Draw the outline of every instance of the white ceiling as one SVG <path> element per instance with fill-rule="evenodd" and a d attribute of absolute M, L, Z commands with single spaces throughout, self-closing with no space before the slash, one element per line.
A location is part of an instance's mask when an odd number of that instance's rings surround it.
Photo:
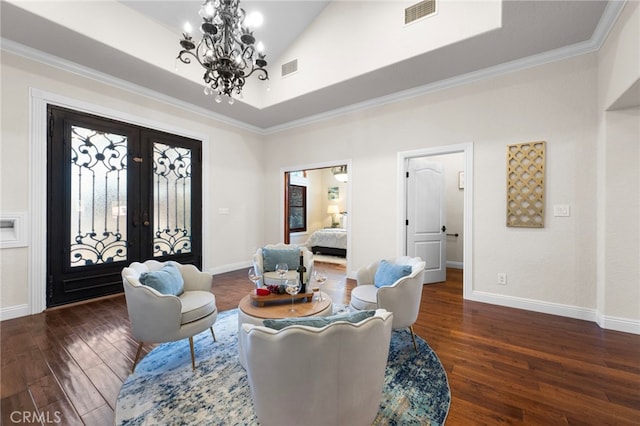
<path fill-rule="evenodd" d="M 503 2 L 501 28 L 380 68 L 326 87 L 314 88 L 303 94 L 261 109 L 242 102 L 216 104 L 211 97 L 202 94 L 202 86 L 116 48 L 103 44 L 19 6 L 24 0 L 14 0 L 18 5 L 3 0 L 0 27 L 4 49 L 33 56 L 33 50 L 46 53 L 39 59 L 55 57 L 97 71 L 106 78 L 127 82 L 128 87 L 157 95 L 164 99 L 201 110 L 228 121 L 259 131 L 273 131 L 314 117 L 330 115 L 341 111 L 374 104 L 495 73 L 589 51 L 596 49 L 623 5 L 618 1 L 526 1 L 514 0 Z M 260 9 L 265 17 L 265 24 L 255 32 L 256 37 L 265 43 L 268 60 L 272 63 L 296 40 L 323 10 L 328 2 L 308 0 L 263 1 L 241 2 L 245 10 Z M 159 29 L 176 31 L 176 55 L 178 50 L 178 39 L 186 15 L 193 14 L 192 24 L 196 24 L 200 1 L 185 0 L 181 1 L 125 1 L 121 2 L 156 21 Z M 367 43 L 367 34 L 358 34 L 357 38 Z M 67 7 L 74 2 L 63 2 Z"/>

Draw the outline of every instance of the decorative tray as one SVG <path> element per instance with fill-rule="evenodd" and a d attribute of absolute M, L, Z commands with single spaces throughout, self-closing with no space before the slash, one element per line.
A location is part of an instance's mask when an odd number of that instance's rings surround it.
<path fill-rule="evenodd" d="M 258 307 L 262 307 L 266 304 L 272 304 L 284 302 L 288 302 L 287 301 L 291 304 L 292 296 L 288 294 L 280 294 L 258 295 L 253 291 L 250 295 L 251 302 Z M 311 302 L 313 295 L 312 291 L 308 293 L 300 293 L 293 296 L 294 302 Z"/>

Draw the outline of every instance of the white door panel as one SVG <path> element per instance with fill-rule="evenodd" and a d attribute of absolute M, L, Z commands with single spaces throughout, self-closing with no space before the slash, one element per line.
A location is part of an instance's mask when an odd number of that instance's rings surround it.
<path fill-rule="evenodd" d="M 424 283 L 443 282 L 446 277 L 446 235 L 442 228 L 445 224 L 446 212 L 444 170 L 439 163 L 430 162 L 424 158 L 413 158 L 408 160 L 407 168 L 408 176 L 406 189 L 407 197 L 407 233 L 406 237 L 407 245 L 407 255 L 421 257 L 426 263 L 424 278 Z"/>

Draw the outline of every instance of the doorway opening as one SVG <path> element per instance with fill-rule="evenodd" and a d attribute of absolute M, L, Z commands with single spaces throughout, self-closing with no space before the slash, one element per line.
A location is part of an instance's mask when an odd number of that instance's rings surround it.
<path fill-rule="evenodd" d="M 398 189 L 399 199 L 398 203 L 399 217 L 406 218 L 398 227 L 399 245 L 399 255 L 419 255 L 429 258 L 427 265 L 435 274 L 430 278 L 429 271 L 425 274 L 426 282 L 437 282 L 442 280 L 440 273 L 445 271 L 447 267 L 463 270 L 463 298 L 472 293 L 472 223 L 473 165 L 473 144 L 468 144 L 456 145 L 398 153 Z M 430 193 L 417 200 L 416 191 L 421 187 Z"/>
<path fill-rule="evenodd" d="M 350 196 L 351 178 L 351 165 L 349 160 L 288 167 L 281 170 L 285 182 L 282 189 L 281 218 L 283 241 L 291 244 L 304 245 L 314 253 L 314 261 L 332 264 L 343 270 L 346 279 L 350 258 L 350 225 L 348 220 L 351 206 Z"/>

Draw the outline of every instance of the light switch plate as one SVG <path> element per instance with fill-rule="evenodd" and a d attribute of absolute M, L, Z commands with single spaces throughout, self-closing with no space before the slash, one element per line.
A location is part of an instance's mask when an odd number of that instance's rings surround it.
<path fill-rule="evenodd" d="M 570 205 L 554 205 L 554 210 L 553 208 L 554 216 L 557 217 L 570 217 Z"/>

